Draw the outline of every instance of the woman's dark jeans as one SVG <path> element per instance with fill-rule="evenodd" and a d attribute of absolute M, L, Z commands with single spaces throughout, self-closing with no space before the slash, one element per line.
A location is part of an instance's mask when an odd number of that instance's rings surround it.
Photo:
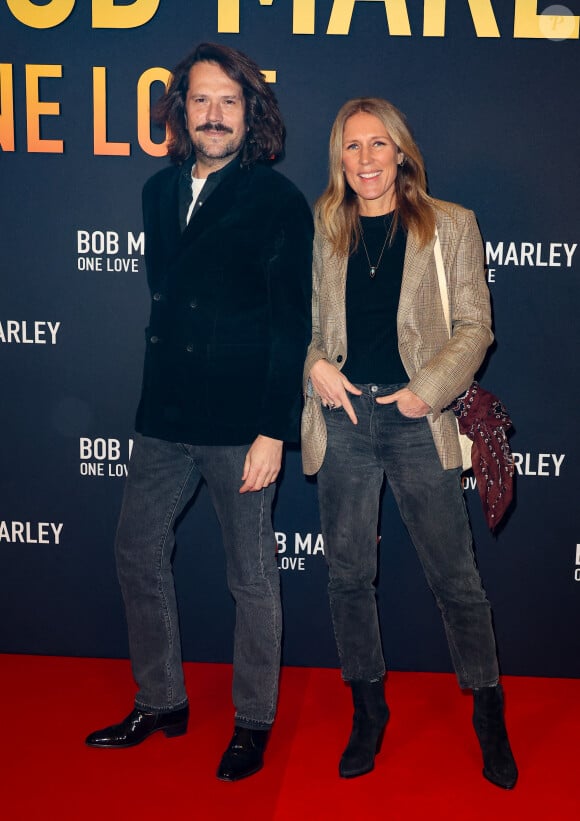
<path fill-rule="evenodd" d="M 395 392 L 402 385 L 358 385 L 363 391 L 362 397 L 350 396 L 359 424 L 353 425 L 342 408 L 324 411 L 328 434 L 328 443 L 324 462 L 318 476 L 318 490 L 326 557 L 329 567 L 329 598 L 344 680 L 375 680 L 385 674 L 385 666 L 381 646 L 374 580 L 377 574 L 377 532 L 380 492 L 385 474 L 422 565 L 426 578 L 441 611 L 453 663 L 461 688 L 493 686 L 498 682 L 498 667 L 490 608 L 474 559 L 471 534 L 460 481 L 461 469 L 443 470 L 426 418 L 413 419 L 402 415 L 396 404 L 378 405 L 375 398 Z"/>

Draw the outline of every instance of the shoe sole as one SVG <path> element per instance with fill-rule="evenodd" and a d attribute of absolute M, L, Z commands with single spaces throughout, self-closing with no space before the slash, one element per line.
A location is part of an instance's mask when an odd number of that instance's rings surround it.
<path fill-rule="evenodd" d="M 263 763 L 261 765 L 250 771 L 243 774 L 243 775 L 232 777 L 227 776 L 222 774 L 216 773 L 216 778 L 221 781 L 226 782 L 235 782 L 251 776 L 257 773 L 263 768 Z"/>
<path fill-rule="evenodd" d="M 357 777 L 362 776 L 371 772 L 374 770 L 374 762 L 371 767 L 356 771 L 342 772 L 339 769 L 339 776 L 342 778 L 348 779 Z"/>

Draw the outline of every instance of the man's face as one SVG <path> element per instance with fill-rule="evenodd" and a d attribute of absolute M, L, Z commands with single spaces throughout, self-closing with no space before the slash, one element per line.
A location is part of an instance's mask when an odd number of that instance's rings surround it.
<path fill-rule="evenodd" d="M 240 150 L 246 137 L 245 104 L 242 87 L 225 73 L 217 63 L 202 61 L 194 64 L 189 73 L 189 84 L 185 104 L 186 124 L 195 152 L 197 165 L 213 171 L 218 170 L 229 162 Z"/>

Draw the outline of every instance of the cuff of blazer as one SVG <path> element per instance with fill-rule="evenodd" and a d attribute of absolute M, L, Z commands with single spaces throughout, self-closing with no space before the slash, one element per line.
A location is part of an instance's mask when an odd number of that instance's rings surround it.
<path fill-rule="evenodd" d="M 457 383 L 446 390 L 442 390 L 440 385 L 435 385 L 429 379 L 427 374 L 423 372 L 418 374 L 411 379 L 407 387 L 421 399 L 430 406 L 432 420 L 435 421 L 439 418 L 444 409 L 459 395 L 465 391 L 473 381 L 473 375 L 467 378 L 464 388 L 462 383 Z"/>

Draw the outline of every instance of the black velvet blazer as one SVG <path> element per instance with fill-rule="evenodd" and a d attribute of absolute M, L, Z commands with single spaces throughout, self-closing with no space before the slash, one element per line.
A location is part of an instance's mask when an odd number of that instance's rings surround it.
<path fill-rule="evenodd" d="M 311 285 L 312 221 L 310 210 L 302 194 L 291 182 L 268 166 L 238 167 L 227 174 L 181 233 L 178 212 L 179 167 L 163 169 L 146 182 L 143 192 L 143 206 L 147 275 L 152 298 L 150 323 L 146 331 L 146 348 L 141 398 L 135 426 L 143 435 L 193 444 L 228 445 L 251 443 L 259 433 L 287 441 L 297 441 L 301 398 L 301 373 L 311 333 Z"/>

